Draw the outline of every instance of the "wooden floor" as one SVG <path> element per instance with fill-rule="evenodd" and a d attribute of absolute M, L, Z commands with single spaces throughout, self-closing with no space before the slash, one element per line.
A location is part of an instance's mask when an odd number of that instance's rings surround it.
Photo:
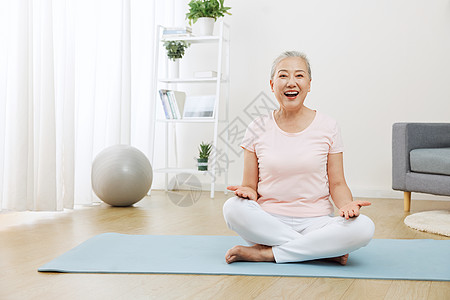
<path fill-rule="evenodd" d="M 203 193 L 199 201 L 190 207 L 179 207 L 172 203 L 164 191 L 153 191 L 151 196 L 128 208 L 116 208 L 103 205 L 80 208 L 58 213 L 40 213 L 34 212 L 0 213 L 0 299 L 255 299 L 439 299 L 450 299 L 450 282 L 374 280 L 286 277 L 179 275 L 93 274 L 73 274 L 39 273 L 37 268 L 93 236 L 107 232 L 114 232 L 130 234 L 236 235 L 225 226 L 222 215 L 222 205 L 230 194 L 216 193 L 216 199 L 210 199 L 207 192 Z M 446 237 L 412 230 L 403 224 L 404 214 L 402 200 L 377 199 L 369 199 L 374 204 L 363 211 L 376 223 L 375 238 L 416 239 L 446 239 Z M 423 201 L 413 200 L 411 213 L 428 210 L 441 209 L 450 209 L 450 201 Z"/>

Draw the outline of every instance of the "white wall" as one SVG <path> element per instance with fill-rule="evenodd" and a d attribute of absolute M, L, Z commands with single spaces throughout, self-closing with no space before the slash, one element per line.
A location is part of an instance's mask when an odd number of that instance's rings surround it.
<path fill-rule="evenodd" d="M 272 61 L 281 51 L 294 49 L 305 52 L 310 59 L 312 68 L 312 90 L 306 101 L 306 105 L 333 116 L 340 123 L 346 149 L 344 155 L 346 178 L 355 196 L 378 197 L 401 197 L 400 193 L 391 190 L 391 127 L 394 122 L 414 121 L 421 122 L 450 122 L 450 0 L 423 1 L 417 0 L 395 0 L 361 1 L 355 0 L 289 1 L 255 0 L 249 1 L 225 0 L 226 6 L 231 6 L 232 16 L 227 16 L 225 20 L 231 25 L 232 44 L 231 57 L 231 122 L 236 118 L 251 122 L 243 111 L 261 91 L 272 97 L 269 87 L 269 73 Z M 229 184 L 240 184 L 242 177 L 243 158 L 231 153 Z M 183 148 L 196 148 L 195 144 L 186 143 Z M 162 181 L 155 180 L 155 185 L 160 185 Z M 219 180 L 218 187 L 223 188 Z"/>

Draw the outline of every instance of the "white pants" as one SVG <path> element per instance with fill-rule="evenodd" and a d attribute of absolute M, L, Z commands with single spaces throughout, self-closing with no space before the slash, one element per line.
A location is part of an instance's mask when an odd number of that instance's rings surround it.
<path fill-rule="evenodd" d="M 276 263 L 296 262 L 341 256 L 367 245 L 373 237 L 375 226 L 371 219 L 363 215 L 347 220 L 342 217 L 325 216 L 308 218 L 292 217 L 270 214 L 264 211 L 257 202 L 235 196 L 226 201 L 223 208 L 224 218 L 229 228 L 237 233 L 251 245 L 256 244 L 271 246 Z"/>

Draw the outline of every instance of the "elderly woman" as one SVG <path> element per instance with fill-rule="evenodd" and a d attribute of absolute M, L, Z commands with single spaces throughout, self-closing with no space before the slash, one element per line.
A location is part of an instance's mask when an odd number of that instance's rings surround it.
<path fill-rule="evenodd" d="M 297 262 L 320 259 L 333 260 L 343 265 L 347 264 L 348 254 L 368 244 L 374 233 L 374 223 L 367 217 L 359 213 L 360 208 L 372 204 L 366 201 L 353 201 L 351 192 L 345 181 L 343 167 L 343 146 L 339 128 L 336 122 L 328 116 L 305 106 L 304 101 L 311 87 L 311 73 L 309 61 L 304 54 L 294 51 L 282 53 L 274 62 L 271 71 L 270 85 L 280 107 L 269 114 L 258 118 L 249 125 L 241 146 L 244 150 L 244 170 L 242 186 L 228 186 L 236 195 L 225 202 L 223 212 L 228 227 L 238 233 L 251 246 L 236 246 L 227 251 L 225 259 L 228 264 L 237 261 L 274 261 L 278 263 Z M 339 210 L 341 216 L 333 217 L 334 210 L 330 197 Z"/>

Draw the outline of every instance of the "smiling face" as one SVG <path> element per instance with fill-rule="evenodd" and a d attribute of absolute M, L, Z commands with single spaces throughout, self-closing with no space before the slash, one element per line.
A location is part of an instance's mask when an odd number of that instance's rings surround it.
<path fill-rule="evenodd" d="M 308 72 L 308 68 L 306 63 L 301 57 L 289 57 L 280 61 L 276 67 L 274 76 L 270 82 L 271 88 L 282 109 L 291 110 L 300 109 L 303 105 L 305 98 L 310 90 L 311 82 Z"/>

